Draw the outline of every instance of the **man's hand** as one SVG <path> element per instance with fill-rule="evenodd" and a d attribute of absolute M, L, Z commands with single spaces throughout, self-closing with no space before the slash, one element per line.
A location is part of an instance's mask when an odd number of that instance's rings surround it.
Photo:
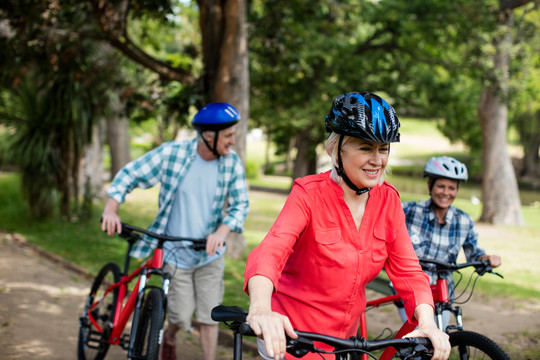
<path fill-rule="evenodd" d="M 122 230 L 121 227 L 121 220 L 117 213 L 120 205 L 115 199 L 109 198 L 106 203 L 104 211 L 102 215 L 102 225 L 101 227 L 102 231 L 106 231 L 110 237 L 116 233 L 120 234 Z"/>
<path fill-rule="evenodd" d="M 207 238 L 206 251 L 208 255 L 212 255 L 216 254 L 217 250 L 222 250 L 224 245 L 226 236 L 218 233 L 219 232 L 214 232 L 216 233 L 210 234 Z"/>

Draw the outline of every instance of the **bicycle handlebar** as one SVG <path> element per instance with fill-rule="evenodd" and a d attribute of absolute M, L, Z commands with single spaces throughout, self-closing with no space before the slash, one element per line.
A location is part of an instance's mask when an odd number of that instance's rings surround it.
<path fill-rule="evenodd" d="M 171 241 L 174 242 L 191 242 L 191 247 L 195 250 L 204 250 L 206 246 L 207 239 L 200 239 L 181 237 L 176 237 L 165 235 L 155 233 L 148 230 L 127 224 L 122 222 L 121 225 L 121 232 L 119 236 L 128 240 L 137 240 L 140 238 L 140 234 L 144 234 L 151 237 L 156 239 L 161 242 Z"/>
<path fill-rule="evenodd" d="M 426 259 L 419 259 L 420 264 L 423 270 L 434 272 L 440 272 L 457 271 L 469 267 L 474 267 L 476 272 L 481 276 L 486 273 L 491 273 L 503 278 L 503 276 L 493 270 L 488 260 L 474 261 L 465 263 L 457 264 L 449 263 L 436 260 Z"/>
<path fill-rule="evenodd" d="M 317 333 L 294 330 L 298 334 L 298 339 L 291 339 L 287 337 L 287 352 L 297 357 L 301 357 L 309 352 L 320 353 L 324 353 L 327 351 L 316 348 L 313 341 L 324 343 L 334 348 L 336 352 L 343 351 L 353 351 L 357 350 L 362 352 L 373 351 L 386 348 L 391 346 L 398 350 L 409 350 L 418 354 L 422 353 L 427 354 L 429 349 L 433 349 L 429 338 L 415 338 L 393 339 L 377 340 L 369 341 L 363 338 L 353 337 L 345 339 Z M 211 316 L 213 320 L 225 323 L 230 329 L 243 335 L 250 336 L 256 336 L 245 320 L 248 313 L 243 309 L 236 306 L 228 306 L 220 305 L 212 309 Z"/>

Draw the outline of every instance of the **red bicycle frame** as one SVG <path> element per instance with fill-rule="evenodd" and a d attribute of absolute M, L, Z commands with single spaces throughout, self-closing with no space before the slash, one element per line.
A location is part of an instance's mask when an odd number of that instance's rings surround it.
<path fill-rule="evenodd" d="M 433 298 L 435 304 L 442 303 L 449 303 L 450 301 L 448 290 L 447 281 L 444 279 L 439 279 L 435 285 L 431 285 L 431 289 Z M 384 304 L 393 303 L 397 301 L 401 301 L 403 299 L 397 294 L 388 296 L 372 300 L 367 302 L 366 309 L 369 307 L 378 307 Z M 394 336 L 394 339 L 399 339 L 414 330 L 417 327 L 408 321 L 406 321 Z M 366 311 L 361 314 L 359 331 L 361 337 L 368 338 L 367 322 L 366 317 Z M 392 347 L 388 347 L 383 353 L 379 359 L 380 360 L 390 360 L 396 352 L 396 349 Z M 363 360 L 368 360 L 368 356 L 364 354 L 362 357 Z"/>
<path fill-rule="evenodd" d="M 118 345 L 121 341 L 121 337 L 128 321 L 135 308 L 136 303 L 145 287 L 147 282 L 151 275 L 151 270 L 156 269 L 161 269 L 163 262 L 163 249 L 156 248 L 152 257 L 148 259 L 129 275 L 123 275 L 120 281 L 108 287 L 104 294 L 104 296 L 119 287 L 118 299 L 115 310 L 114 315 L 112 331 L 108 340 L 109 344 Z M 138 280 L 124 305 L 124 299 L 128 291 L 128 285 L 133 279 L 141 274 Z M 92 312 L 90 310 L 88 315 L 91 322 L 99 331 L 103 331 L 98 325 L 96 321 L 92 316 Z M 168 279 L 165 279 L 166 285 L 168 289 Z M 93 305 L 91 309 L 99 303 L 99 301 Z"/>

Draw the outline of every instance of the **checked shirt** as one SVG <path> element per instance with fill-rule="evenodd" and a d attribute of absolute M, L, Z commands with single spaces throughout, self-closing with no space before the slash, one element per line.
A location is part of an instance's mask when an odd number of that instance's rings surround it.
<path fill-rule="evenodd" d="M 474 222 L 468 214 L 452 205 L 449 208 L 445 218 L 445 224 L 440 224 L 431 206 L 433 200 L 429 200 L 416 202 L 403 202 L 402 206 L 405 213 L 407 228 L 413 244 L 416 254 L 419 259 L 429 259 L 452 263 L 456 263 L 461 248 L 463 248 L 467 261 L 473 261 L 477 260 L 479 256 L 485 254 L 484 250 L 478 247 L 477 241 L 479 236 L 474 227 Z M 445 275 L 450 289 L 453 289 L 453 278 L 451 273 Z M 431 272 L 426 271 L 433 285 L 436 281 L 436 274 Z"/>
<path fill-rule="evenodd" d="M 160 234 L 164 234 L 169 220 L 175 193 L 196 155 L 197 147 L 197 139 L 180 141 L 174 141 L 165 143 L 126 165 L 115 177 L 108 191 L 108 195 L 120 203 L 124 202 L 125 196 L 137 187 L 145 189 L 160 183 L 159 202 L 158 214 L 148 230 Z M 212 206 L 212 216 L 207 228 L 208 235 L 214 232 L 221 224 L 226 224 L 233 232 L 242 232 L 245 218 L 248 212 L 249 205 L 247 189 L 243 166 L 237 154 L 231 151 L 230 155 L 218 157 L 218 186 Z M 145 241 L 139 241 L 134 247 L 131 256 L 139 258 L 148 256 L 158 243 L 146 237 Z"/>

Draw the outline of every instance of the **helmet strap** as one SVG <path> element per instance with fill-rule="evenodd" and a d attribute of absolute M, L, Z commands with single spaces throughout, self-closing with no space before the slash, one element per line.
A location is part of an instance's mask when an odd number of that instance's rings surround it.
<path fill-rule="evenodd" d="M 371 188 L 358 188 L 347 176 L 343 167 L 341 155 L 342 141 L 343 143 L 344 135 L 340 133 L 340 136 L 338 144 L 338 167 L 335 167 L 336 170 L 338 175 L 343 179 L 350 189 L 351 189 L 356 192 L 357 195 L 361 195 L 371 190 Z"/>
<path fill-rule="evenodd" d="M 203 140 L 203 141 L 208 148 L 215 156 L 220 157 L 219 152 L 218 154 L 217 149 L 218 135 L 219 131 L 215 131 L 214 142 L 213 147 L 209 144 L 204 135 L 204 132 L 201 132 L 201 136 Z"/>

